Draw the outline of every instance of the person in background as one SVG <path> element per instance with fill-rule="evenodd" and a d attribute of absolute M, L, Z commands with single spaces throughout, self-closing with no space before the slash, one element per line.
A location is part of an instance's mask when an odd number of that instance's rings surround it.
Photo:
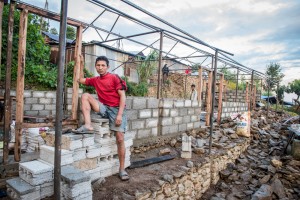
<path fill-rule="evenodd" d="M 195 89 L 195 84 L 192 84 L 191 86 L 192 92 L 190 98 L 190 100 L 195 101 L 197 100 L 197 91 Z"/>

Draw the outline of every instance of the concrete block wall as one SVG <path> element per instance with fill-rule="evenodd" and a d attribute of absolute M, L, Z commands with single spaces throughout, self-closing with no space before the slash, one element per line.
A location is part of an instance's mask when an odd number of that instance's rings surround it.
<path fill-rule="evenodd" d="M 24 115 L 35 116 L 50 116 L 50 115 L 54 116 L 56 113 L 56 91 L 42 91 L 24 90 Z M 67 93 L 67 107 L 68 113 L 71 113 L 72 105 L 72 93 L 73 89 L 72 88 L 68 88 Z M 16 101 L 12 101 L 13 113 L 15 113 L 16 107 Z M 16 96 L 16 91 L 12 90 L 11 91 L 11 96 Z M 0 90 L 0 96 L 4 96 L 4 89 Z M 83 89 L 79 89 L 79 97 L 83 93 Z"/>
<path fill-rule="evenodd" d="M 245 102 L 246 96 L 246 90 L 238 90 L 237 93 L 237 100 L 236 97 L 236 91 L 234 90 L 227 90 L 225 95 L 225 97 L 223 94 L 223 100 L 226 96 L 226 101 L 229 102 Z M 256 96 L 256 101 L 259 101 L 261 98 L 261 92 L 259 91 L 257 91 Z"/>
<path fill-rule="evenodd" d="M 246 103 L 242 102 L 222 102 L 222 113 L 221 117 L 223 118 L 228 117 L 235 113 L 239 113 L 243 112 L 248 111 L 248 107 Z"/>
<path fill-rule="evenodd" d="M 200 116 L 201 110 L 200 105 L 198 101 L 185 100 L 181 99 L 161 99 L 159 100 L 155 98 L 129 97 L 127 97 L 126 103 L 128 122 L 128 132 L 135 136 L 134 139 L 140 139 L 159 136 L 171 135 L 176 133 L 185 131 L 191 129 L 200 127 Z"/>

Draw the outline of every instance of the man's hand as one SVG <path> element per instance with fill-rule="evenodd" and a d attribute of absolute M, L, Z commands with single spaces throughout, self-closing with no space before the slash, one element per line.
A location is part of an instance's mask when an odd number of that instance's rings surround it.
<path fill-rule="evenodd" d="M 122 123 L 122 115 L 120 115 L 118 114 L 115 121 L 115 126 L 117 126 L 117 127 L 121 125 Z"/>

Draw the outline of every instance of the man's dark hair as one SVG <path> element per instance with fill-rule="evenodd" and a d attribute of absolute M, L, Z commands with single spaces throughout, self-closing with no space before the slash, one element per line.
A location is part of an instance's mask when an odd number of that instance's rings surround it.
<path fill-rule="evenodd" d="M 105 61 L 107 66 L 109 66 L 109 61 L 106 56 L 100 56 L 96 58 L 95 65 L 96 67 L 97 62 L 100 61 Z"/>
<path fill-rule="evenodd" d="M 192 84 L 191 87 L 195 87 L 195 84 Z"/>

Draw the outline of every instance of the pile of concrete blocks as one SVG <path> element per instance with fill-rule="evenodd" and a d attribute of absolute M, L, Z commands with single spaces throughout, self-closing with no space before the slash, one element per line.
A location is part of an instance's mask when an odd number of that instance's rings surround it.
<path fill-rule="evenodd" d="M 185 158 L 190 159 L 192 156 L 192 151 L 191 146 L 192 136 L 183 135 L 182 138 L 182 145 L 181 158 Z"/>
<path fill-rule="evenodd" d="M 62 195 L 62 199 L 92 199 L 91 181 L 110 176 L 119 172 L 119 163 L 115 133 L 109 130 L 108 119 L 94 119 L 93 117 L 92 122 L 95 132 L 94 134 L 77 134 L 73 133 L 63 134 L 61 138 L 62 143 L 61 150 L 61 157 L 62 175 L 61 173 Z M 40 159 L 38 160 L 22 163 L 19 166 L 19 178 L 7 180 L 8 194 L 12 199 L 39 199 L 53 195 L 53 176 L 55 148 L 54 149 L 55 139 L 55 133 L 50 131 L 45 138 L 46 144 L 40 147 Z M 130 148 L 133 144 L 133 139 L 131 135 L 125 134 L 125 146 L 126 150 L 125 167 L 130 166 Z"/>

